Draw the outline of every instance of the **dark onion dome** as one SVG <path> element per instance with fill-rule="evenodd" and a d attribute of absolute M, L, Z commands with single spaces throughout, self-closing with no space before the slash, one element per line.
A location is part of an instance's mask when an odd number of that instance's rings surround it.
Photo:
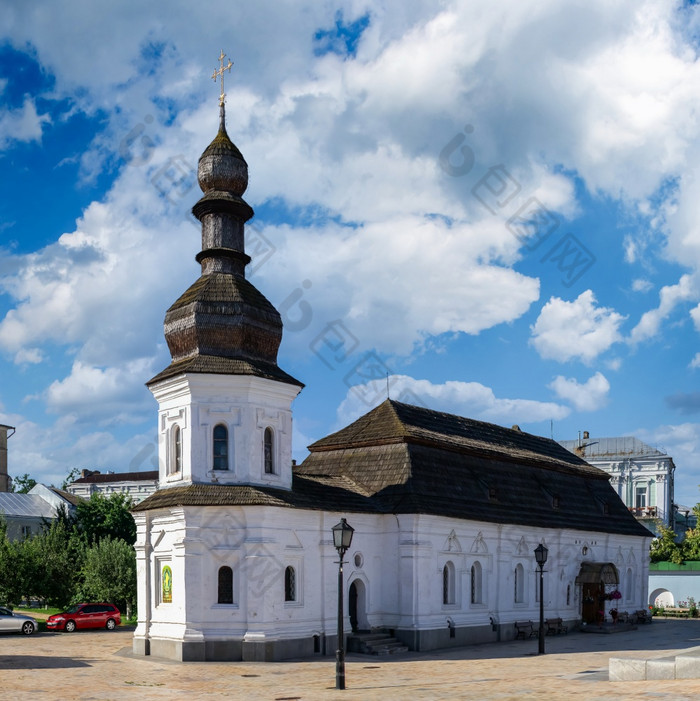
<path fill-rule="evenodd" d="M 241 152 L 230 139 L 226 131 L 225 125 L 222 117 L 217 135 L 201 155 L 198 164 L 198 180 L 201 190 L 206 193 L 213 190 L 227 191 L 239 196 L 243 195 L 248 185 L 248 166 Z"/>

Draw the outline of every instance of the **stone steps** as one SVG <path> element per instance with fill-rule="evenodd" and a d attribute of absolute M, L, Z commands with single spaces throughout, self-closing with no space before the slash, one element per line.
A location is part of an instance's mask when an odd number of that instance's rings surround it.
<path fill-rule="evenodd" d="M 399 654 L 408 651 L 408 647 L 385 631 L 380 630 L 367 633 L 356 633 L 348 637 L 348 651 L 363 654 L 368 654 L 382 656 Z"/>

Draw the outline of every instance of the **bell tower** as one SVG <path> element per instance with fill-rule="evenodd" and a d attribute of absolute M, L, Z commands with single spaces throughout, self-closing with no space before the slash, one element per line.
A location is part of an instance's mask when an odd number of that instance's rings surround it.
<path fill-rule="evenodd" d="M 282 320 L 276 308 L 245 278 L 245 268 L 251 259 L 245 252 L 245 223 L 253 217 L 253 210 L 242 197 L 248 186 L 248 166 L 243 156 L 227 134 L 225 120 L 224 72 L 232 70 L 232 61 L 225 65 L 223 50 L 212 78 L 221 81 L 218 133 L 202 154 L 198 164 L 198 181 L 203 194 L 191 211 L 201 223 L 202 251 L 195 257 L 201 268 L 201 275 L 167 311 L 163 325 L 172 363 L 147 383 L 159 404 L 159 487 L 201 483 L 252 484 L 291 488 L 291 403 L 304 385 L 277 366 L 277 356 L 282 337 Z"/>

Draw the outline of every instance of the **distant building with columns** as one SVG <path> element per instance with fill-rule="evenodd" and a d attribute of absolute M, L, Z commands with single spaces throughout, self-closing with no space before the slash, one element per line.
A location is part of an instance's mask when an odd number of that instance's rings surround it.
<path fill-rule="evenodd" d="M 631 512 L 651 530 L 657 532 L 659 522 L 667 527 L 674 528 L 675 523 L 674 504 L 674 477 L 675 465 L 672 457 L 634 437 L 593 438 L 586 430 L 580 439 L 560 441 L 561 446 L 611 475 L 611 485 Z"/>

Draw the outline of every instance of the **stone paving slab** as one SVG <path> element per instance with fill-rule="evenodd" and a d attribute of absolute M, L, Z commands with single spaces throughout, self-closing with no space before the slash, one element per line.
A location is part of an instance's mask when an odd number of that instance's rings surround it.
<path fill-rule="evenodd" d="M 503 700 L 528 698 L 591 701 L 663 699 L 696 699 L 700 697 L 700 679 L 662 679 L 650 681 L 609 682 L 607 671 L 610 658 L 670 657 L 700 645 L 700 620 L 671 619 L 613 636 L 572 633 L 546 638 L 546 655 L 538 656 L 536 639 L 454 649 L 424 654 L 410 653 L 397 657 L 380 658 L 351 654 L 346 662 L 347 690 L 335 691 L 335 663 L 333 657 L 317 657 L 293 662 L 271 663 L 180 663 L 162 659 L 135 657 L 130 653 L 132 630 L 121 628 L 116 631 L 81 631 L 71 634 L 52 632 L 34 636 L 0 635 L 0 699 L 103 700 L 206 699 L 210 698 L 286 700 L 345 699 L 368 701 L 392 699 L 452 699 Z"/>

